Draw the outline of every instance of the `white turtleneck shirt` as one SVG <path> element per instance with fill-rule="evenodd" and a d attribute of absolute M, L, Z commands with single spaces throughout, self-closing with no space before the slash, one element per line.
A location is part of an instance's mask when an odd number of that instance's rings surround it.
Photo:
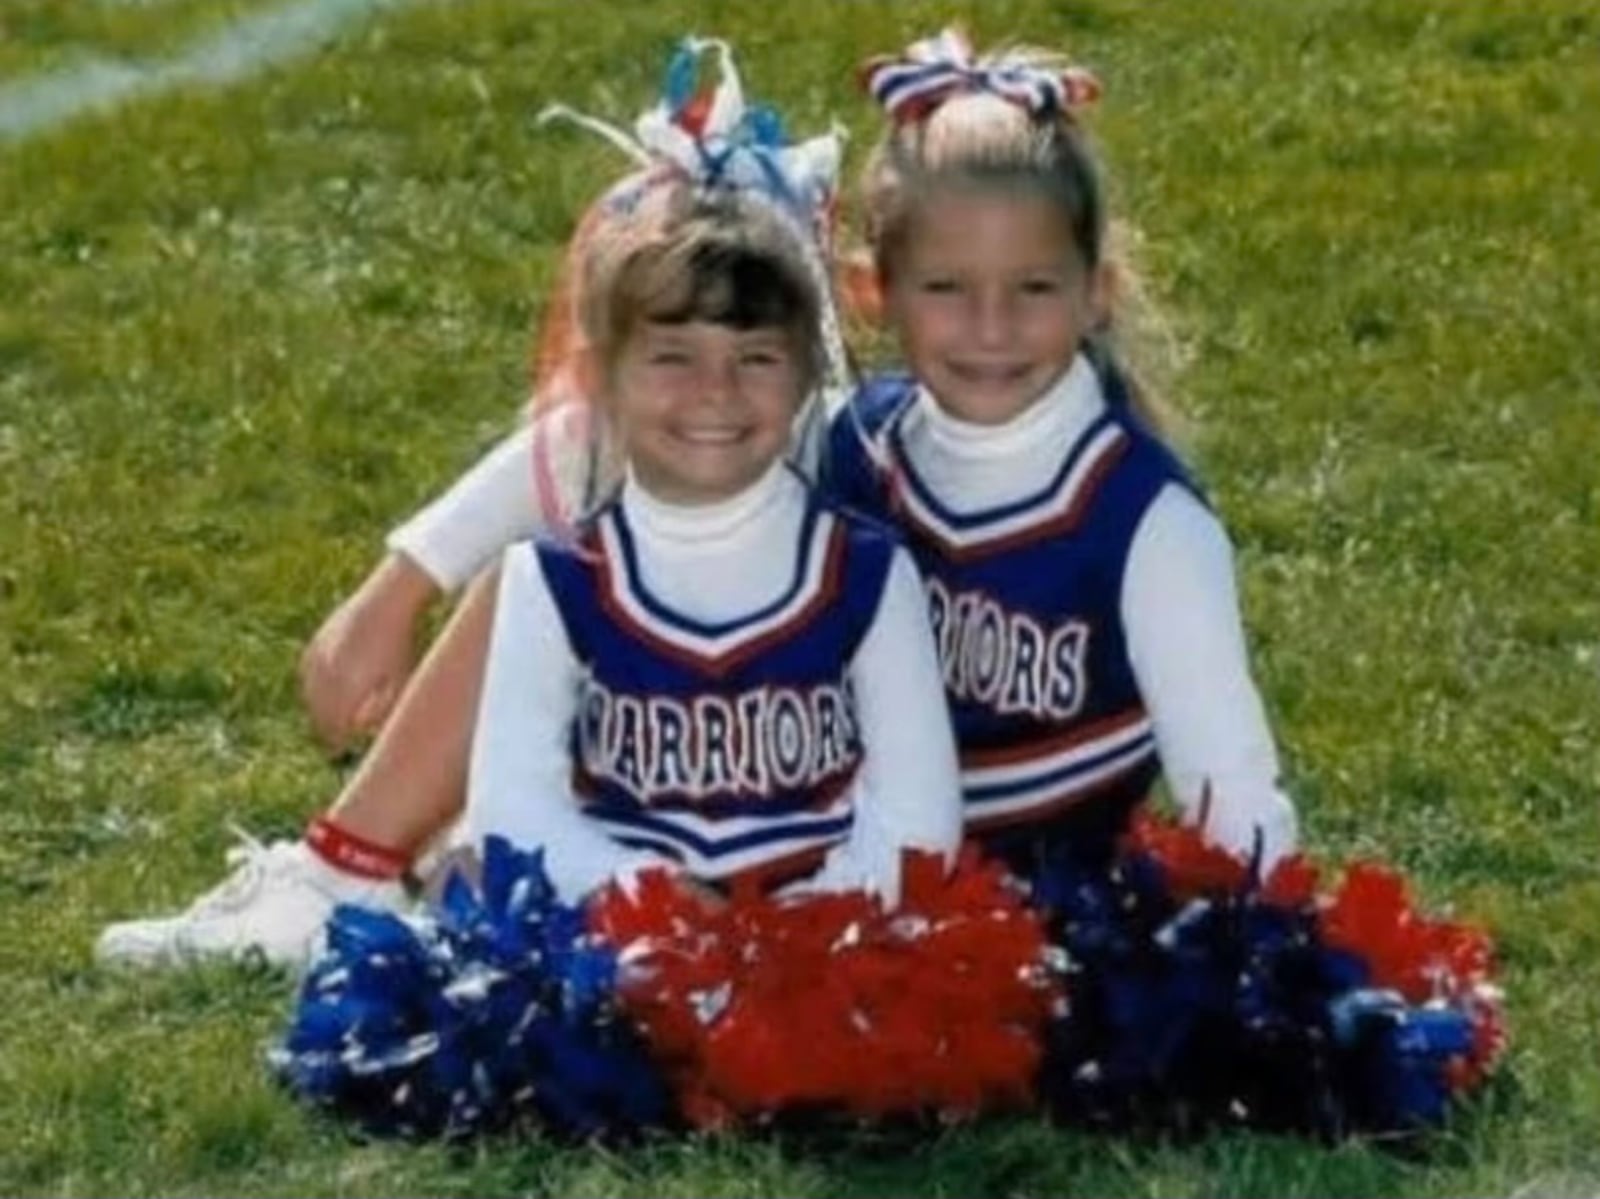
<path fill-rule="evenodd" d="M 576 714 L 582 668 L 574 654 L 532 544 L 520 542 L 506 551 L 469 775 L 467 825 L 474 840 L 496 833 L 524 846 L 544 845 L 551 877 L 563 894 L 574 898 L 604 882 L 666 860 L 622 845 L 586 817 L 573 790 L 570 734 Z M 879 606 L 848 670 L 864 757 L 854 786 L 852 830 L 807 885 L 825 888 L 865 887 L 891 898 L 898 895 L 901 850 L 914 847 L 949 855 L 960 840 L 961 810 L 957 760 L 920 578 L 907 550 L 896 548 Z M 725 623 L 767 608 L 792 585 L 808 496 L 802 482 L 778 465 L 745 491 L 715 505 L 685 506 L 662 502 L 629 477 L 620 499 L 633 536 L 641 583 L 655 599 L 683 617 L 705 624 Z"/>

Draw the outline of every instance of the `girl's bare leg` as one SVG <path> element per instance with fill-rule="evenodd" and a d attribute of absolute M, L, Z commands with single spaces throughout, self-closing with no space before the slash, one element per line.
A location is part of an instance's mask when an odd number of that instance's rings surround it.
<path fill-rule="evenodd" d="M 447 827 L 464 808 L 469 756 L 493 620 L 498 572 L 487 572 L 472 584 L 409 682 L 364 760 L 327 812 L 327 817 L 350 835 L 410 858 Z"/>

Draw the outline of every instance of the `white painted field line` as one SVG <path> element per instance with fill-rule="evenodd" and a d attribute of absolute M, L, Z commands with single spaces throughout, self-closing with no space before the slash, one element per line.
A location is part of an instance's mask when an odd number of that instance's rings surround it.
<path fill-rule="evenodd" d="M 51 74 L 0 87 L 0 142 L 15 142 L 47 131 L 88 112 L 110 109 L 134 99 L 191 84 L 226 84 L 241 80 L 272 65 L 310 53 L 342 29 L 376 10 L 399 7 L 418 0 L 301 0 L 281 7 L 244 16 L 218 31 L 200 37 L 172 57 L 144 62 L 126 62 L 101 58 L 90 59 Z"/>

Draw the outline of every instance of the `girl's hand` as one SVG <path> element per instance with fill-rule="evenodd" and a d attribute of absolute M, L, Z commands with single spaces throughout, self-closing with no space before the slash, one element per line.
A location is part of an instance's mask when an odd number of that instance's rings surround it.
<path fill-rule="evenodd" d="M 344 753 L 358 735 L 374 733 L 387 716 L 415 666 L 417 625 L 439 588 L 429 576 L 402 554 L 390 553 L 356 590 L 331 613 L 303 651 L 299 668 L 301 693 L 316 734 L 332 754 Z"/>

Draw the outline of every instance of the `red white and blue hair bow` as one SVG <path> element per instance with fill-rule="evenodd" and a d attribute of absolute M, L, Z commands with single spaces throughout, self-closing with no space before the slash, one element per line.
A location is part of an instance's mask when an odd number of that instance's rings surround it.
<path fill-rule="evenodd" d="M 838 129 L 797 144 L 789 140 L 780 115 L 771 106 L 747 103 L 730 47 L 720 39 L 684 38 L 668 64 L 659 101 L 635 121 L 631 132 L 558 104 L 545 108 L 539 121 L 566 119 L 602 136 L 644 168 L 671 167 L 706 188 L 722 186 L 762 195 L 798 222 L 826 249 L 837 194 L 843 143 Z M 714 87 L 702 84 L 699 64 L 706 52 L 716 53 L 721 75 Z"/>
<path fill-rule="evenodd" d="M 990 93 L 1016 105 L 1038 119 L 1069 115 L 1095 101 L 1101 93 L 1100 83 L 1092 73 L 1077 67 L 1054 69 L 1013 56 L 978 61 L 967 38 L 956 29 L 946 29 L 936 36 L 913 43 L 902 56 L 878 56 L 865 63 L 861 72 L 862 84 L 898 124 L 921 121 L 953 96 L 974 93 Z"/>

